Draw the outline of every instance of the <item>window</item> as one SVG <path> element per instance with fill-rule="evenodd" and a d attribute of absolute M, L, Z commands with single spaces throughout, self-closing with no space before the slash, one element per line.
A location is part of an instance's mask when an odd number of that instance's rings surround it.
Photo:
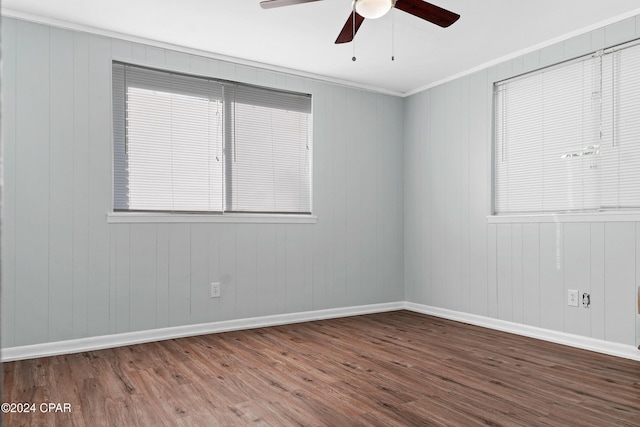
<path fill-rule="evenodd" d="M 157 70 L 115 62 L 113 67 L 114 163 L 114 211 L 145 211 L 217 213 L 233 212 L 254 213 L 311 213 L 312 146 L 311 141 L 311 96 Z"/>
<path fill-rule="evenodd" d="M 640 209 L 640 45 L 636 43 L 621 46 L 494 84 L 494 214 L 506 214 L 587 212 Z"/>

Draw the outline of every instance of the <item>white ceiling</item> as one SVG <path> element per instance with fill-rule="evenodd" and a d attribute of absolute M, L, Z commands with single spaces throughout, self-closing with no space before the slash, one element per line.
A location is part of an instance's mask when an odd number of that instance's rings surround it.
<path fill-rule="evenodd" d="M 268 10 L 260 9 L 259 0 L 2 0 L 2 14 L 77 28 L 93 28 L 209 52 L 219 56 L 229 57 L 328 78 L 395 94 L 407 94 L 495 61 L 601 25 L 640 13 L 640 3 L 636 0 L 435 0 L 434 4 L 460 14 L 461 18 L 449 28 L 441 28 L 398 10 L 378 20 L 365 20 L 356 37 L 355 50 L 357 61 L 352 62 L 354 44 L 334 45 L 335 40 L 351 11 L 351 0 L 327 0 Z M 392 49 L 392 23 L 394 23 L 395 61 L 391 61 Z"/>

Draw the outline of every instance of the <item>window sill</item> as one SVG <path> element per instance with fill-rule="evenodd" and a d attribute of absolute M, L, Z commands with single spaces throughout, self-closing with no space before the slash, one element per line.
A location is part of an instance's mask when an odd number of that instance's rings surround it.
<path fill-rule="evenodd" d="M 601 212 L 597 213 L 578 213 L 556 214 L 538 214 L 516 215 L 489 215 L 487 218 L 489 224 L 524 223 L 558 223 L 581 222 L 631 222 L 640 221 L 640 212 Z"/>
<path fill-rule="evenodd" d="M 107 213 L 107 223 L 266 223 L 289 224 L 310 224 L 317 223 L 317 217 L 313 215 L 281 214 L 183 214 L 135 212 L 119 212 L 115 213 Z"/>

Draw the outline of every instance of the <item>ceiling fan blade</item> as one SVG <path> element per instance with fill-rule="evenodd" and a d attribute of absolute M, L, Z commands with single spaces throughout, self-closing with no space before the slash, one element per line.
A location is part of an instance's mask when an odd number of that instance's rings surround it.
<path fill-rule="evenodd" d="M 460 15 L 439 7 L 430 3 L 420 0 L 397 0 L 395 6 L 397 8 L 415 16 L 423 19 L 442 27 L 448 27 L 459 19 Z"/>
<path fill-rule="evenodd" d="M 347 43 L 352 41 L 355 33 L 357 32 L 363 22 L 365 18 L 359 14 L 355 12 L 355 23 L 353 17 L 354 13 L 352 12 L 349 16 L 346 22 L 338 36 L 335 42 L 335 44 Z M 354 23 L 356 28 L 354 30 Z"/>
<path fill-rule="evenodd" d="M 321 0 L 264 0 L 260 2 L 260 6 L 264 9 L 267 9 L 280 7 L 311 2 L 319 1 Z"/>

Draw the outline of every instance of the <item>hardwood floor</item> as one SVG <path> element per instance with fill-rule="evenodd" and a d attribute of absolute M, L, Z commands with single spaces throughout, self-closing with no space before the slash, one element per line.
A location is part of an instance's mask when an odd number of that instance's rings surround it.
<path fill-rule="evenodd" d="M 3 402 L 36 402 L 36 413 L 5 413 L 3 425 L 151 426 L 174 425 L 192 426 L 243 425 L 287 426 L 292 425 L 330 426 L 375 425 L 383 426 L 474 425 L 583 426 L 640 426 L 640 363 L 404 311 L 386 313 L 203 336 L 3 364 Z M 70 403 L 71 413 L 40 412 L 40 403 Z"/>

